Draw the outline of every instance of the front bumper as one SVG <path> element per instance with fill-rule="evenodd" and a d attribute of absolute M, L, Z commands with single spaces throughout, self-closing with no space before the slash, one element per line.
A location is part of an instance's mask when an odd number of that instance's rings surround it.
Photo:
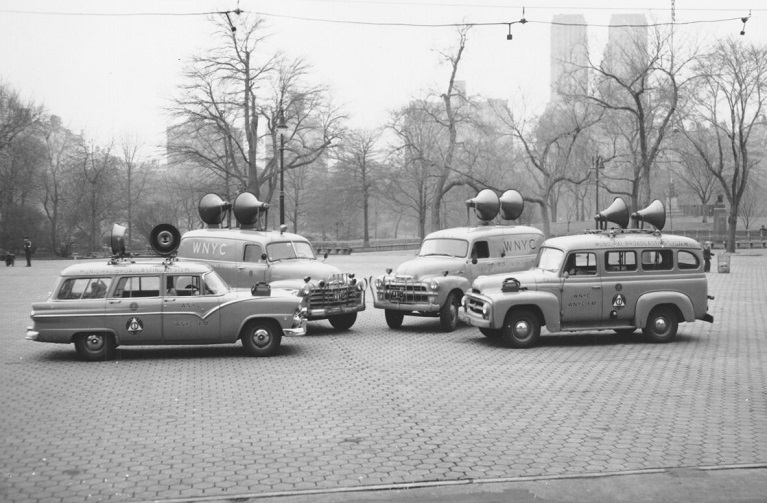
<path fill-rule="evenodd" d="M 491 328 L 491 321 L 486 319 L 480 318 L 471 314 L 467 312 L 461 307 L 458 312 L 458 316 L 459 320 L 469 325 L 479 328 Z"/>
<path fill-rule="evenodd" d="M 37 331 L 33 330 L 29 327 L 27 330 L 25 339 L 28 340 L 33 341 L 37 341 L 39 337 L 40 333 Z"/>
<path fill-rule="evenodd" d="M 441 306 L 439 304 L 431 303 L 400 303 L 388 301 L 376 301 L 374 303 L 374 308 L 397 311 L 414 312 L 412 311 L 423 312 L 438 312 Z"/>
<path fill-rule="evenodd" d="M 347 314 L 364 311 L 366 306 L 365 305 L 351 306 L 340 306 L 328 308 L 313 308 L 308 310 L 308 319 L 312 320 L 323 319 L 333 316 Z"/>
<path fill-rule="evenodd" d="M 306 334 L 307 325 L 307 321 L 304 319 L 302 319 L 299 325 L 288 328 L 283 329 L 283 332 L 286 337 L 291 337 L 302 336 Z"/>

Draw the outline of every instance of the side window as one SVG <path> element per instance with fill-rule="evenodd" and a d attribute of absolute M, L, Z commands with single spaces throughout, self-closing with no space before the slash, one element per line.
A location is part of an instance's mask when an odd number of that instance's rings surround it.
<path fill-rule="evenodd" d="M 61 286 L 57 295 L 56 298 L 60 300 L 65 300 L 80 299 L 85 291 L 89 281 L 87 278 L 72 278 L 66 280 Z"/>
<path fill-rule="evenodd" d="M 484 259 L 490 257 L 488 242 L 486 241 L 478 241 L 473 244 L 471 258 Z"/>
<path fill-rule="evenodd" d="M 244 253 L 243 262 L 250 263 L 258 263 L 262 262 L 262 257 L 263 251 L 261 245 L 255 244 L 247 244 L 244 249 Z"/>
<path fill-rule="evenodd" d="M 159 276 L 128 276 L 119 279 L 113 295 L 115 297 L 127 298 L 142 297 L 158 297 L 160 294 L 160 280 Z"/>
<path fill-rule="evenodd" d="M 89 283 L 84 293 L 83 298 L 87 298 L 96 299 L 105 298 L 108 289 L 111 283 L 111 277 L 102 277 L 100 278 L 91 278 Z"/>
<path fill-rule="evenodd" d="M 166 277 L 166 288 L 165 293 L 169 296 L 196 296 L 201 294 L 201 282 L 199 276 L 191 275 L 170 275 Z"/>
<path fill-rule="evenodd" d="M 658 250 L 646 250 L 642 251 L 642 268 L 647 271 L 670 270 L 673 268 L 673 255 L 672 250 L 666 249 L 662 249 Z"/>
<path fill-rule="evenodd" d="M 571 276 L 576 275 L 596 275 L 597 271 L 596 262 L 596 254 L 592 252 L 575 252 L 570 254 L 566 263 L 565 272 L 568 272 Z"/>
<path fill-rule="evenodd" d="M 626 271 L 635 271 L 637 267 L 636 251 L 609 251 L 605 253 L 605 270 L 609 272 Z"/>
<path fill-rule="evenodd" d="M 685 270 L 698 269 L 700 266 L 700 261 L 696 255 L 688 251 L 680 250 L 677 255 L 677 265 L 680 270 Z"/>

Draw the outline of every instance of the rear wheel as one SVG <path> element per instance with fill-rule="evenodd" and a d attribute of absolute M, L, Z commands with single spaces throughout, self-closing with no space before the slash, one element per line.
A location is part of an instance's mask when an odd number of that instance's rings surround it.
<path fill-rule="evenodd" d="M 116 346 L 114 339 L 111 334 L 103 333 L 89 333 L 76 336 L 74 342 L 76 350 L 80 357 L 89 361 L 96 361 L 109 360 L 114 358 Z"/>
<path fill-rule="evenodd" d="M 241 335 L 241 339 L 243 347 L 248 355 L 261 357 L 274 355 L 280 346 L 282 335 L 282 331 L 278 324 L 272 321 L 266 320 L 255 320 L 247 323 Z"/>
<path fill-rule="evenodd" d="M 401 327 L 403 322 L 404 317 L 404 313 L 400 311 L 390 310 L 386 309 L 385 312 L 385 318 L 388 326 L 392 329 L 397 329 Z"/>
<path fill-rule="evenodd" d="M 334 316 L 329 317 L 328 319 L 332 326 L 338 330 L 344 331 L 349 329 L 353 326 L 356 321 L 357 317 L 357 312 Z"/>
<path fill-rule="evenodd" d="M 537 315 L 528 309 L 514 309 L 507 314 L 502 332 L 502 336 L 505 343 L 514 348 L 528 348 L 534 346 L 539 338 L 541 326 Z"/>
<path fill-rule="evenodd" d="M 643 330 L 644 335 L 654 342 L 661 343 L 667 343 L 673 340 L 678 330 L 678 321 L 672 309 L 664 306 L 658 306 L 651 311 L 646 324 Z"/>
<path fill-rule="evenodd" d="M 458 311 L 460 304 L 460 298 L 454 291 L 448 295 L 448 297 L 440 310 L 440 324 L 443 331 L 448 332 L 452 332 L 457 327 L 458 319 Z"/>

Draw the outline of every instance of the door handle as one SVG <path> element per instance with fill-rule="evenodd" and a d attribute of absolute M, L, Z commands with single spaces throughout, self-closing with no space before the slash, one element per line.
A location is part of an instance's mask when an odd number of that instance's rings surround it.
<path fill-rule="evenodd" d="M 601 286 L 599 285 L 596 285 L 592 286 L 592 289 L 601 289 Z"/>
<path fill-rule="evenodd" d="M 168 303 L 169 302 L 174 302 L 177 300 L 174 298 L 166 298 L 165 297 L 164 302 Z"/>
<path fill-rule="evenodd" d="M 118 304 L 122 302 L 121 300 L 111 300 L 110 299 L 109 304 Z"/>

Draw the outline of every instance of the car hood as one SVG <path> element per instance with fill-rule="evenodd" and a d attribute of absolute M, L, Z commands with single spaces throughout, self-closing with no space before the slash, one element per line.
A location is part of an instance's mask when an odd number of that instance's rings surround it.
<path fill-rule="evenodd" d="M 488 293 L 492 291 L 500 291 L 503 281 L 509 278 L 514 278 L 520 282 L 520 286 L 532 290 L 536 290 L 539 282 L 548 276 L 555 277 L 555 274 L 538 269 L 533 269 L 525 271 L 513 272 L 482 276 L 477 277 L 472 285 L 472 290 L 482 293 Z"/>
<path fill-rule="evenodd" d="M 435 256 L 421 257 L 405 262 L 398 267 L 394 273 L 398 276 L 411 276 L 415 281 L 434 276 L 442 276 L 447 271 L 449 275 L 464 274 L 466 270 L 466 260 L 462 258 Z"/>
<path fill-rule="evenodd" d="M 304 278 L 308 276 L 311 278 L 311 283 L 316 285 L 321 279 L 326 281 L 333 275 L 341 274 L 341 270 L 336 267 L 317 260 L 299 259 L 279 261 L 271 265 L 269 269 L 268 281 L 272 287 L 287 288 L 300 288 L 304 283 Z"/>

